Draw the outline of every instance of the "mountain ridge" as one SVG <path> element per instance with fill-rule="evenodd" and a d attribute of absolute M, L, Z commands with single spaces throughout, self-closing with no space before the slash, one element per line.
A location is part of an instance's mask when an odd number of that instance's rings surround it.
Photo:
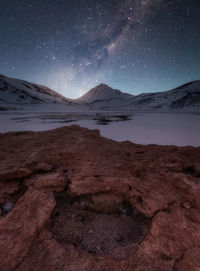
<path fill-rule="evenodd" d="M 7 77 L 1 74 L 0 75 L 0 103 L 17 104 L 25 104 L 54 103 L 58 103 L 69 104 L 67 105 L 74 103 L 72 100 L 67 98 L 53 90 L 45 86 L 33 83 L 23 80 L 12 78 Z"/>
<path fill-rule="evenodd" d="M 5 104 L 10 105 L 24 105 L 28 106 L 30 104 L 34 105 L 39 104 L 61 104 L 68 105 L 79 110 L 126 110 L 132 110 L 163 111 L 200 111 L 200 80 L 191 81 L 168 91 L 148 93 L 143 93 L 135 96 L 121 91 L 117 89 L 114 89 L 103 83 L 93 88 L 77 99 L 69 99 L 49 88 L 22 80 L 10 78 L 0 74 L 0 106 L 2 109 Z"/>
<path fill-rule="evenodd" d="M 135 96 L 131 95 L 127 96 L 121 96 L 120 99 L 112 100 L 114 99 L 100 100 L 100 99 L 94 102 L 91 102 L 90 105 L 91 109 L 102 109 L 106 110 L 110 109 L 115 110 L 113 109 L 124 110 L 152 110 L 156 111 L 175 110 L 182 111 L 186 110 L 191 111 L 195 110 L 196 111 L 200 111 L 200 80 L 194 80 L 196 81 L 189 82 L 185 84 L 170 90 L 161 92 L 145 93 L 140 94 Z"/>

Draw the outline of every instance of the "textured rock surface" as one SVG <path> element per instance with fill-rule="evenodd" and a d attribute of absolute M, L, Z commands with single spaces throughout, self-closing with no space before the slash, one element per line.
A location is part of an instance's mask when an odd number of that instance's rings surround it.
<path fill-rule="evenodd" d="M 32 271 L 65 271 L 111 271 L 143 271 L 165 271 L 200 270 L 200 168 L 200 148 L 150 145 L 146 146 L 138 145 L 127 142 L 119 143 L 100 137 L 98 131 L 92 131 L 76 126 L 72 126 L 39 133 L 27 132 L 0 134 L 0 271 Z"/>

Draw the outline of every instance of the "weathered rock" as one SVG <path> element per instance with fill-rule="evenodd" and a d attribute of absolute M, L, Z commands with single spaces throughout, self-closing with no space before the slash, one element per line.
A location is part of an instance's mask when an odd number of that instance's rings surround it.
<path fill-rule="evenodd" d="M 150 145 L 146 146 L 133 144 L 129 142 L 119 143 L 100 137 L 99 132 L 74 126 L 49 131 L 36 133 L 30 132 L 0 134 L 0 209 L 4 215 L 0 217 L 0 270 L 5 271 L 15 270 L 20 271 L 91 271 L 156 271 L 199 271 L 200 237 L 200 180 L 199 176 L 200 154 L 200 148 Z M 9 202 L 14 203 L 14 209 L 10 208 L 6 215 L 3 210 L 3 206 Z"/>
<path fill-rule="evenodd" d="M 32 173 L 32 172 L 30 169 L 26 168 L 20 168 L 16 170 L 11 169 L 7 168 L 9 169 L 5 169 L 0 172 L 0 182 L 3 181 L 11 180 L 22 179 L 31 175 Z"/>
<path fill-rule="evenodd" d="M 28 252 L 31 246 L 32 242 L 36 236 L 44 226 L 48 220 L 52 212 L 55 205 L 55 201 L 52 193 L 46 193 L 30 188 L 24 195 L 17 203 L 14 209 L 4 218 L 0 220 L 0 253 L 1 271 L 7 271 L 12 270 L 21 262 Z"/>
<path fill-rule="evenodd" d="M 36 171 L 41 172 L 49 172 L 53 170 L 53 165 L 43 162 L 39 162 L 36 166 L 35 169 Z"/>
<path fill-rule="evenodd" d="M 200 269 L 200 248 L 198 247 L 192 247 L 190 248 L 184 252 L 184 253 L 181 257 L 181 259 L 176 262 L 174 270 L 177 271 L 199 271 Z"/>
<path fill-rule="evenodd" d="M 10 199 L 9 195 L 13 195 L 17 193 L 19 191 L 20 187 L 20 182 L 16 181 L 3 181 L 1 182 L 0 183 L 0 205 L 4 205 L 7 201 L 11 200 L 12 196 Z"/>
<path fill-rule="evenodd" d="M 15 270 L 18 271 L 52 271 L 86 271 L 84 270 L 111 271 L 109 270 L 115 271 L 119 270 L 115 263 L 114 263 L 110 257 L 100 258 L 96 259 L 87 253 L 83 251 L 79 251 L 74 247 L 72 245 L 68 245 L 65 247 L 55 241 L 52 237 L 47 239 L 47 236 L 44 240 L 40 240 L 40 243 L 32 247 L 31 253 L 32 257 L 26 257 L 19 267 Z"/>
<path fill-rule="evenodd" d="M 8 194 L 12 194 L 18 191 L 20 186 L 20 183 L 17 181 L 3 181 L 1 182 L 0 183 L 0 195 L 5 194 L 5 193 Z"/>
<path fill-rule="evenodd" d="M 176 207 L 171 207 L 168 212 L 160 212 L 154 217 L 150 231 L 148 236 L 143 242 L 140 247 L 137 253 L 137 257 L 138 261 L 136 265 L 136 270 L 152 270 L 152 264 L 155 269 L 161 267 L 162 267 L 162 270 L 172 270 L 176 259 L 179 259 L 184 251 L 192 246 L 200 246 L 200 227 L 199 223 L 192 221 L 188 217 L 188 211 L 182 208 Z"/>
<path fill-rule="evenodd" d="M 109 193 L 104 193 L 102 194 L 96 194 L 92 195 L 92 202 L 93 200 L 95 210 L 98 211 L 102 212 L 107 213 L 115 211 L 119 211 L 123 212 L 123 208 L 122 201 L 123 203 L 123 198 L 121 195 L 117 195 Z"/>
<path fill-rule="evenodd" d="M 189 209 L 191 208 L 191 206 L 189 202 L 184 202 L 182 205 L 184 208 Z"/>
<path fill-rule="evenodd" d="M 24 183 L 25 186 L 32 186 L 36 189 L 44 190 L 46 190 L 44 189 L 58 192 L 64 190 L 67 184 L 67 179 L 63 176 L 58 173 L 48 173 L 50 174 L 39 175 L 30 179 L 26 179 Z"/>
<path fill-rule="evenodd" d="M 194 165 L 194 169 L 195 175 L 199 176 L 200 178 L 200 163 L 195 163 Z"/>

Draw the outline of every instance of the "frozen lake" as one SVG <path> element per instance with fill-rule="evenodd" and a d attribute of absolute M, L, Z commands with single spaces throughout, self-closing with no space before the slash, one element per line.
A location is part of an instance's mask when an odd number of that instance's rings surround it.
<path fill-rule="evenodd" d="M 200 146 L 200 114 L 176 113 L 130 113 L 125 115 L 118 112 L 110 112 L 112 113 L 105 112 L 97 113 L 93 112 L 75 113 L 69 112 L 71 113 L 42 113 L 6 112 L 0 113 L 0 132 L 2 133 L 10 131 L 43 131 L 68 125 L 75 124 L 92 129 L 99 129 L 102 136 L 118 141 L 124 141 L 128 140 L 140 144 L 154 144 L 169 145 L 186 146 L 188 145 L 193 146 Z"/>

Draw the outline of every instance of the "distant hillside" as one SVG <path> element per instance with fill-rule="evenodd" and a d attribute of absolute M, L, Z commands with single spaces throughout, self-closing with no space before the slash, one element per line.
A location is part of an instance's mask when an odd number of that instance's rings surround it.
<path fill-rule="evenodd" d="M 200 81 L 195 81 L 183 85 L 179 87 L 169 91 L 154 93 L 150 93 L 142 94 L 137 96 L 132 99 L 131 106 L 136 107 L 134 108 L 153 109 L 171 109 L 175 110 L 200 109 Z"/>
<path fill-rule="evenodd" d="M 0 76 L 0 106 L 4 105 L 6 104 L 11 106 L 18 105 L 38 104 L 49 103 L 59 103 L 70 105 L 74 104 L 73 100 L 68 99 L 56 92 L 44 86 L 42 86 L 25 81 L 6 77 L 7 76 L 1 75 Z"/>

